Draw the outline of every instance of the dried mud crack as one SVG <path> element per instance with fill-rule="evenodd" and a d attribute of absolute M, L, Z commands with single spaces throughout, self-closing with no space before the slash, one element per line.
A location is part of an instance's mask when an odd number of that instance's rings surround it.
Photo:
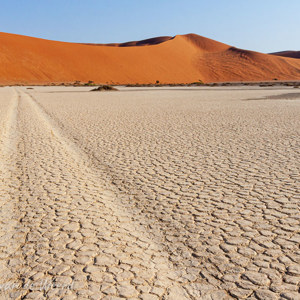
<path fill-rule="evenodd" d="M 99 185 L 99 174 L 87 166 L 80 158 L 75 149 L 70 147 L 55 128 L 51 125 L 30 96 L 18 90 L 18 96 L 14 95 L 14 102 L 10 118 L 16 123 L 7 130 L 12 131 L 13 126 L 17 127 L 18 137 L 13 137 L 16 148 L 13 152 L 16 163 L 10 177 L 3 185 L 10 187 L 14 181 L 17 187 L 2 194 L 11 196 L 6 209 L 6 226 L 1 229 L 15 238 L 3 236 L 3 244 L 8 239 L 16 242 L 17 247 L 7 244 L 9 252 L 7 257 L 2 257 L 2 261 L 8 265 L 7 270 L 3 268 L 3 273 L 12 275 L 7 278 L 2 276 L 1 281 L 6 280 L 7 285 L 2 288 L 3 299 L 12 298 L 37 299 L 41 298 L 58 299 L 111 299 L 115 296 L 126 298 L 139 297 L 153 299 L 160 297 L 172 298 L 172 294 L 185 296 L 186 292 L 174 280 L 176 275 L 162 247 L 153 242 L 143 227 L 131 217 L 131 213 L 119 203 L 115 194 Z M 6 151 L 3 160 L 8 159 Z M 16 120 L 15 110 L 19 112 Z M 11 219 L 20 214 L 15 221 Z"/>
<path fill-rule="evenodd" d="M 73 93 L 71 89 L 61 93 L 44 93 L 44 87 L 29 92 L 22 88 L 3 88 L 0 94 L 0 185 L 1 224 L 0 247 L 0 296 L 4 299 L 255 299 L 299 299 L 300 260 L 299 207 L 299 100 L 285 101 L 280 90 L 275 101 L 240 101 L 255 97 L 269 97 L 277 91 L 234 90 L 205 92 L 179 91 L 129 91 L 125 93 Z"/>

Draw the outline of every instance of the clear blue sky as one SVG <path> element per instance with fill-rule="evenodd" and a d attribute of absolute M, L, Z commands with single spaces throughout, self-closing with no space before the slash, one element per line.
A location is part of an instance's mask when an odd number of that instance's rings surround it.
<path fill-rule="evenodd" d="M 284 50 L 300 50 L 300 0 L 209 0 L 205 1 L 197 0 L 111 0 L 0 0 L 0 31 L 57 40 L 73 42 L 93 42 L 97 43 L 122 42 L 133 40 L 138 40 L 156 36 L 195 33 L 241 48 L 263 52 L 268 52 Z"/>

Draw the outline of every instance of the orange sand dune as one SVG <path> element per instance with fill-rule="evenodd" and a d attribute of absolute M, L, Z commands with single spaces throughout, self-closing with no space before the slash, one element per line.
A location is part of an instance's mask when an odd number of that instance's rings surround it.
<path fill-rule="evenodd" d="M 193 34 L 170 37 L 155 38 L 139 42 L 130 42 L 126 44 L 101 45 L 70 43 L 53 41 L 6 33 L 0 33 L 0 84 L 44 84 L 79 81 L 84 82 L 91 80 L 97 83 L 113 83 L 117 84 L 136 83 L 154 83 L 157 79 L 162 83 L 186 83 L 201 80 L 205 82 L 230 81 L 244 81 L 271 80 L 275 78 L 282 80 L 300 80 L 300 60 L 238 49 L 222 43 Z"/>

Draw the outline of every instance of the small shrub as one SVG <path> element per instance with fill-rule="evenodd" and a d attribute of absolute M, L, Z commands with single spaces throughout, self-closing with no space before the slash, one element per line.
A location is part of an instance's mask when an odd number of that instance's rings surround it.
<path fill-rule="evenodd" d="M 201 81 L 197 82 L 193 82 L 190 84 L 187 85 L 190 86 L 194 86 L 192 85 L 196 86 L 194 85 L 198 86 L 201 86 L 205 84 Z"/>
<path fill-rule="evenodd" d="M 95 86 L 95 85 L 94 81 L 90 81 L 92 80 L 89 81 L 83 85 L 87 86 Z"/>
<path fill-rule="evenodd" d="M 109 85 L 100 85 L 100 86 L 91 90 L 92 91 L 117 91 L 119 90 Z"/>
<path fill-rule="evenodd" d="M 264 83 L 266 84 L 261 84 L 258 86 L 263 87 L 270 87 L 275 85 L 270 83 Z"/>
<path fill-rule="evenodd" d="M 76 80 L 73 84 L 73 86 L 80 86 L 81 84 L 82 83 L 78 80 Z"/>

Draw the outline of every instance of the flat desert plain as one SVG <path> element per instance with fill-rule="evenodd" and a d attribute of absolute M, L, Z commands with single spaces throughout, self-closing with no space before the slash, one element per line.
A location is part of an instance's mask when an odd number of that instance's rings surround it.
<path fill-rule="evenodd" d="M 235 87 L 121 88 L 114 92 L 89 92 L 90 88 L 72 87 L 0 87 L 0 219 L 1 223 L 0 246 L 0 277 L 1 299 L 171 299 L 299 299 L 300 260 L 299 207 L 300 194 L 299 171 L 300 94 L 297 89 L 289 88 Z"/>

